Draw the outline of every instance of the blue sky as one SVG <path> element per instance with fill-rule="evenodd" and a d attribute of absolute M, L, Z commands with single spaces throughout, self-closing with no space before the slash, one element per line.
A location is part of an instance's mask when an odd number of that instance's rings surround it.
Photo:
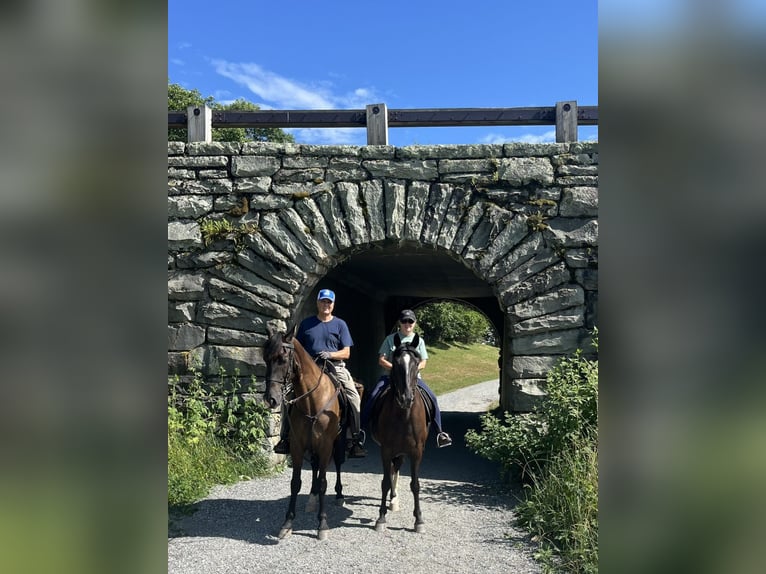
<path fill-rule="evenodd" d="M 333 2 L 232 0 L 213 4 L 194 0 L 168 0 L 168 79 L 224 103 L 242 97 L 267 109 L 362 109 L 368 104 L 385 103 L 389 109 L 553 106 L 557 101 L 576 100 L 579 105 L 598 105 L 597 0 L 478 0 L 471 3 L 424 0 L 373 2 L 339 0 Z M 396 146 L 438 144 L 498 143 L 509 141 L 554 142 L 555 126 L 389 128 L 389 143 Z M 328 129 L 289 129 L 300 143 L 363 145 L 367 141 L 365 128 Z M 579 140 L 598 140 L 598 126 L 580 126 Z"/>

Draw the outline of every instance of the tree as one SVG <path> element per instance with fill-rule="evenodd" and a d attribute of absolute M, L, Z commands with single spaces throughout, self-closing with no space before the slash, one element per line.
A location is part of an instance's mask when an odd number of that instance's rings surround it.
<path fill-rule="evenodd" d="M 257 105 L 242 98 L 228 104 L 223 104 L 216 102 L 213 96 L 204 97 L 197 89 L 189 90 L 176 83 L 172 83 L 168 79 L 168 111 L 185 111 L 188 106 L 196 106 L 207 105 L 213 109 L 220 110 L 257 111 L 261 108 Z M 294 137 L 279 128 L 213 128 L 212 133 L 213 141 L 236 142 L 259 141 L 284 142 L 294 142 Z M 168 128 L 168 141 L 188 141 L 187 130 L 183 128 Z"/>
<path fill-rule="evenodd" d="M 433 341 L 470 343 L 483 342 L 486 338 L 488 332 L 493 333 L 493 327 L 486 317 L 477 311 L 459 303 L 444 301 L 427 304 L 417 310 L 418 323 L 426 338 Z"/>

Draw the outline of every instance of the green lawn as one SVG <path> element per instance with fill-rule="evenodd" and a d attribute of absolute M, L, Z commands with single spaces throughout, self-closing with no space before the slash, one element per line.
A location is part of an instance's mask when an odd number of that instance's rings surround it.
<path fill-rule="evenodd" d="M 422 374 L 424 380 L 437 396 L 446 393 L 471 385 L 490 380 L 499 378 L 499 370 L 498 366 L 499 348 L 488 345 L 478 344 L 429 344 L 427 346 L 429 357 L 427 365 Z"/>

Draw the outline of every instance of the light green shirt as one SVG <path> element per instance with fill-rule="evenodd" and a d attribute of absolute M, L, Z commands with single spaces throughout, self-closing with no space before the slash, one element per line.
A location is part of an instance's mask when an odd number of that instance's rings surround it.
<path fill-rule="evenodd" d="M 382 343 L 378 354 L 385 356 L 386 360 L 390 362 L 392 355 L 396 348 L 394 341 L 394 338 L 397 333 L 394 333 L 387 336 Z M 418 353 L 420 354 L 421 360 L 428 360 L 428 355 L 423 337 L 421 335 L 417 349 Z M 398 333 L 400 338 L 402 342 L 409 342 L 414 339 L 415 333 L 410 336 L 404 336 L 400 333 Z"/>

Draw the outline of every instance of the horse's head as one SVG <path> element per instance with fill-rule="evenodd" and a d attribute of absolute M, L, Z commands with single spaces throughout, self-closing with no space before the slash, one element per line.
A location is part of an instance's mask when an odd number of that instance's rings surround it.
<path fill-rule="evenodd" d="M 295 328 L 286 334 L 274 331 L 269 327 L 269 337 L 264 348 L 264 359 L 266 366 L 266 384 L 264 394 L 264 400 L 271 409 L 275 409 L 280 406 L 292 383 L 297 369 L 294 359 L 294 344 Z"/>
<path fill-rule="evenodd" d="M 390 377 L 390 382 L 395 394 L 396 401 L 401 408 L 408 409 L 412 406 L 414 399 L 417 385 L 418 369 L 421 359 L 417 349 L 420 340 L 417 334 L 411 342 L 402 343 L 398 333 L 394 336 L 394 342 L 396 346 L 391 359 L 392 367 Z"/>

